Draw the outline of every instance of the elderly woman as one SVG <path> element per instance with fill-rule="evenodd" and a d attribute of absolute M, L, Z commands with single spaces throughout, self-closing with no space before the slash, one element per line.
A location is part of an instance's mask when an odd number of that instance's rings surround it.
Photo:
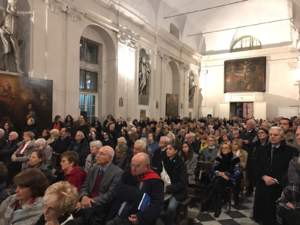
<path fill-rule="evenodd" d="M 222 143 L 220 150 L 220 155 L 216 159 L 213 168 L 213 177 L 207 200 L 203 206 L 202 210 L 204 211 L 210 208 L 212 208 L 215 212 L 214 216 L 218 218 L 221 212 L 222 201 L 226 187 L 234 186 L 239 178 L 240 176 L 240 162 L 239 158 L 234 155 L 232 151 L 231 145 L 226 143 Z"/>
<path fill-rule="evenodd" d="M 40 219 L 36 225 L 74 225 L 79 224 L 74 219 L 72 214 L 76 207 L 76 205 L 79 200 L 79 196 L 76 188 L 67 182 L 62 181 L 56 183 L 49 186 L 45 193 L 44 200 L 44 216 Z"/>
<path fill-rule="evenodd" d="M 22 169 L 26 167 L 27 163 L 32 151 L 34 150 L 34 133 L 30 131 L 27 131 L 23 133 L 23 140 L 20 144 L 17 150 L 12 154 L 11 159 L 14 162 L 21 162 L 22 164 Z"/>
<path fill-rule="evenodd" d="M 0 225 L 30 225 L 35 224 L 43 213 L 43 201 L 42 197 L 48 185 L 47 179 L 41 171 L 37 169 L 28 169 L 20 173 L 14 178 L 14 182 L 16 186 L 16 194 L 10 196 L 5 200 L 4 200 L 0 206 Z"/>
<path fill-rule="evenodd" d="M 34 144 L 35 146 L 35 150 L 38 150 L 43 152 L 45 158 L 44 159 L 45 161 L 43 162 L 49 165 L 53 164 L 52 163 L 52 157 L 53 149 L 48 145 L 46 140 L 44 138 L 40 138 L 36 140 Z"/>
<path fill-rule="evenodd" d="M 90 153 L 87 157 L 85 162 L 85 166 L 84 168 L 87 173 L 95 164 L 96 162 L 96 156 L 98 151 L 102 146 L 102 142 L 98 140 L 90 142 Z"/>
<path fill-rule="evenodd" d="M 86 172 L 79 167 L 78 165 L 79 157 L 77 153 L 73 151 L 65 151 L 61 156 L 61 161 L 60 163 L 62 171 L 63 171 L 65 180 L 74 185 L 79 191 L 86 178 Z"/>

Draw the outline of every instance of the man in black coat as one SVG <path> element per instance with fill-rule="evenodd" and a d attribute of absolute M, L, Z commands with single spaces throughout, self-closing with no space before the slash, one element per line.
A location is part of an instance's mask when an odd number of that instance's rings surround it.
<path fill-rule="evenodd" d="M 110 215 L 110 220 L 107 225 L 139 224 L 140 225 L 155 225 L 157 219 L 160 215 L 163 205 L 164 196 L 163 189 L 163 182 L 157 174 L 150 168 L 150 159 L 148 153 L 141 152 L 133 156 L 131 163 L 131 170 L 124 173 L 122 177 L 121 182 L 117 189 L 117 193 Z"/>
<path fill-rule="evenodd" d="M 85 162 L 86 158 L 89 153 L 89 145 L 84 133 L 82 131 L 78 130 L 76 133 L 75 137 L 75 141 L 70 145 L 69 150 L 74 151 L 78 153 L 80 159 L 79 162 L 79 166 L 84 167 Z"/>
<path fill-rule="evenodd" d="M 257 186 L 255 195 L 254 210 L 253 216 L 256 221 L 260 222 L 264 225 L 276 225 L 276 201 L 280 196 L 283 189 L 287 183 L 287 172 L 290 160 L 297 155 L 297 150 L 294 148 L 286 144 L 284 140 L 284 132 L 282 128 L 278 127 L 272 127 L 269 131 L 270 143 L 263 149 L 257 153 Z"/>

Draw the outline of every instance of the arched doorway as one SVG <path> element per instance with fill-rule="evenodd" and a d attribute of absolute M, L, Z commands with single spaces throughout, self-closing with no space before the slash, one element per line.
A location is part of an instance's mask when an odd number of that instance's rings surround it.
<path fill-rule="evenodd" d="M 171 60 L 168 64 L 168 68 L 166 76 L 166 111 L 165 116 L 168 117 L 178 117 L 179 115 L 179 109 L 180 105 L 179 101 L 180 97 L 180 79 L 178 66 L 176 62 L 172 61 Z"/>
<path fill-rule="evenodd" d="M 113 40 L 109 33 L 101 27 L 94 25 L 90 25 L 84 29 L 80 41 L 80 86 L 79 84 L 80 92 L 80 109 L 81 113 L 86 115 L 91 122 L 96 118 L 102 118 L 109 114 L 114 114 L 115 108 L 115 97 L 116 75 L 116 48 Z"/>

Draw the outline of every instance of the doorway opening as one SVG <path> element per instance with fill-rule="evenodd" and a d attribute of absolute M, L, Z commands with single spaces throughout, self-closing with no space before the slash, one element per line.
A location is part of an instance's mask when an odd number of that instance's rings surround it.
<path fill-rule="evenodd" d="M 231 102 L 230 105 L 230 117 L 237 117 L 245 119 L 252 118 L 253 116 L 253 102 Z"/>

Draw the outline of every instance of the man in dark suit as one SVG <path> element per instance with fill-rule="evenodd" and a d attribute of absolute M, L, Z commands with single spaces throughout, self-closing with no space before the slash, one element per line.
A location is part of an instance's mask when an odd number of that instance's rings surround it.
<path fill-rule="evenodd" d="M 90 170 L 80 192 L 81 198 L 81 207 L 86 208 L 90 207 L 93 205 L 102 206 L 100 205 L 105 205 L 110 203 L 113 197 L 114 190 L 120 179 L 123 171 L 119 167 L 115 166 L 112 162 L 114 155 L 114 150 L 109 146 L 103 146 L 99 151 L 96 156 L 96 160 L 97 164 Z"/>
<path fill-rule="evenodd" d="M 280 127 L 272 127 L 269 131 L 269 139 L 270 143 L 265 148 L 260 150 L 257 154 L 257 160 L 256 164 L 257 168 L 257 186 L 255 195 L 254 210 L 254 219 L 264 225 L 276 225 L 276 201 L 280 196 L 283 189 L 287 183 L 287 172 L 290 160 L 297 155 L 297 150 L 294 148 L 286 144 L 284 140 L 284 130 Z"/>

